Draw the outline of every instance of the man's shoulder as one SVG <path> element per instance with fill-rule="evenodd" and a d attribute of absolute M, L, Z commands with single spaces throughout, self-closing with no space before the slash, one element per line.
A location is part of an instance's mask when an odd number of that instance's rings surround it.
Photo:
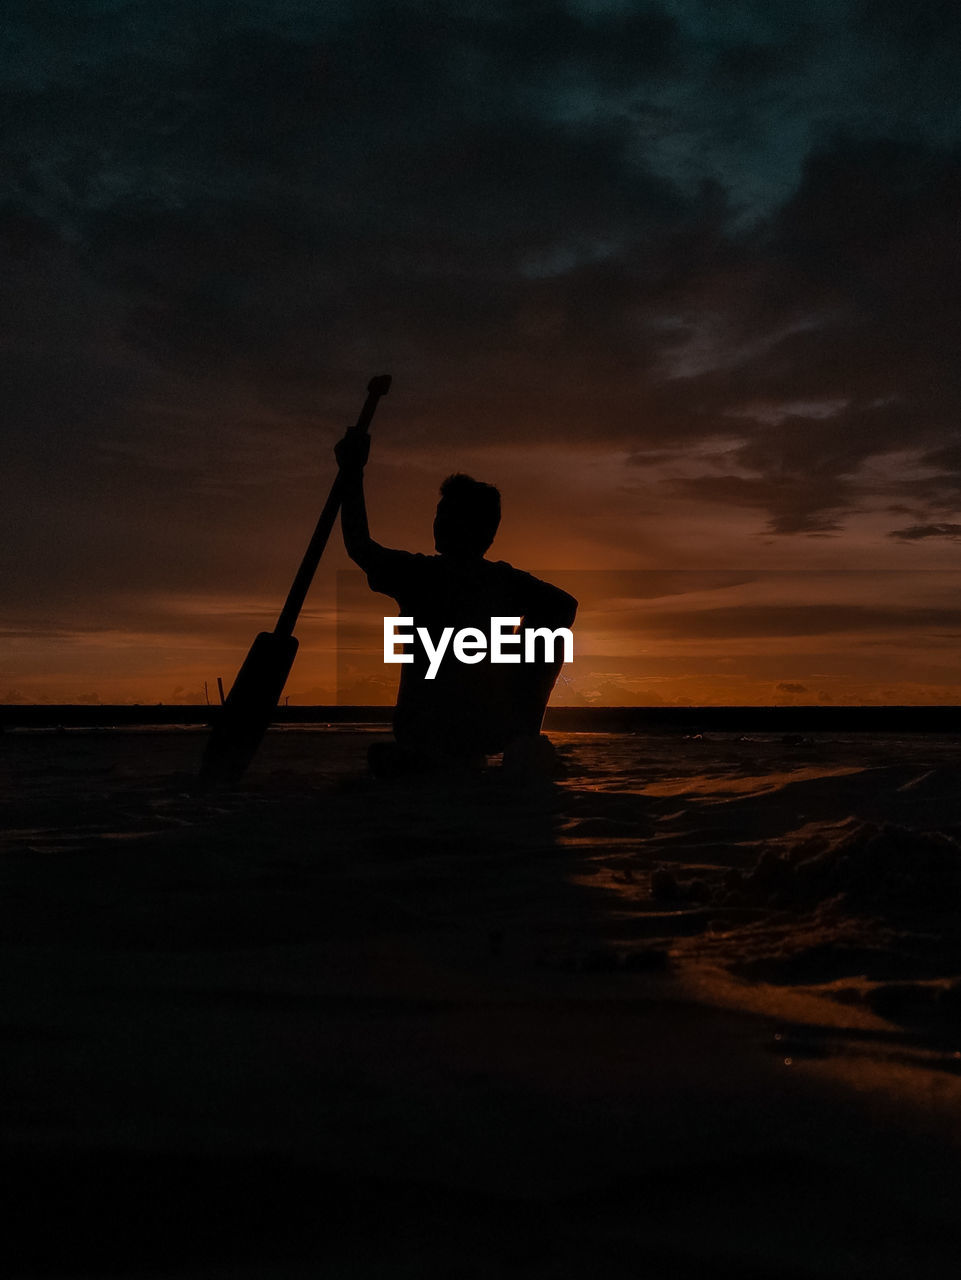
<path fill-rule="evenodd" d="M 425 554 L 387 547 L 374 543 L 371 551 L 370 562 L 379 566 L 388 566 L 401 568 L 421 566 L 438 559 L 438 557 Z"/>
<path fill-rule="evenodd" d="M 503 576 L 517 576 L 528 577 L 532 576 L 516 568 L 508 562 L 502 560 L 492 561 L 484 559 L 482 563 L 487 566 L 489 570 Z"/>
<path fill-rule="evenodd" d="M 428 564 L 437 558 L 403 550 L 384 547 L 374 543 L 366 567 L 368 582 L 373 590 L 392 596 L 429 572 Z"/>
<path fill-rule="evenodd" d="M 371 546 L 373 555 L 379 558 L 388 558 L 393 559 L 399 562 L 417 559 L 425 559 L 429 558 L 421 554 L 401 549 L 388 547 L 372 541 Z"/>
<path fill-rule="evenodd" d="M 553 584 L 526 571 L 518 569 L 505 561 L 488 562 L 500 576 L 499 581 L 517 604 L 518 611 L 524 613 L 533 612 L 563 619 L 553 625 L 571 625 L 577 609 L 577 600 L 567 592 Z"/>
<path fill-rule="evenodd" d="M 530 572 L 520 569 L 505 561 L 488 561 L 483 561 L 488 566 L 493 575 L 506 581 L 521 585 L 547 585 Z"/>

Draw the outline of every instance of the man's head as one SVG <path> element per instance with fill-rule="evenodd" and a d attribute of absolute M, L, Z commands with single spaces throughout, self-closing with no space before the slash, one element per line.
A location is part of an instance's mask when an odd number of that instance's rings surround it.
<path fill-rule="evenodd" d="M 476 480 L 464 474 L 453 474 L 443 482 L 433 528 L 435 547 L 440 554 L 460 556 L 483 556 L 493 541 L 500 521 L 500 493 L 496 487 Z"/>

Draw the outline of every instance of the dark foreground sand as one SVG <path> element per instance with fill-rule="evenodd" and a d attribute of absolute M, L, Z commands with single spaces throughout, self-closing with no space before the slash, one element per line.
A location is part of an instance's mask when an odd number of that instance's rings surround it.
<path fill-rule="evenodd" d="M 927 738 L 800 741 L 559 736 L 570 772 L 556 785 L 517 789 L 497 774 L 410 787 L 362 776 L 369 729 L 272 733 L 244 789 L 211 798 L 189 794 L 203 739 L 198 732 L 8 733 L 0 737 L 3 797 L 2 987 L 4 1273 L 14 1276 L 285 1277 L 919 1277 L 955 1274 L 961 1237 L 957 1199 L 961 1112 L 961 950 L 958 917 L 961 775 L 956 742 Z"/>

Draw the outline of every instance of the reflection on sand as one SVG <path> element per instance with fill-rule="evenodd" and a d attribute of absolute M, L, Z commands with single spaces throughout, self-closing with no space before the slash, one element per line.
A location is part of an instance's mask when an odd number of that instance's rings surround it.
<path fill-rule="evenodd" d="M 408 1274 L 462 1274 L 466 1239 L 482 1275 L 703 1275 L 946 1274 L 959 1244 L 952 1193 L 959 1107 L 957 926 L 951 888 L 961 827 L 961 774 L 948 739 L 789 742 L 557 735 L 567 772 L 559 781 L 524 790 L 491 772 L 414 786 L 370 780 L 360 770 L 370 732 L 272 734 L 245 788 L 207 799 L 188 789 L 201 744 L 196 734 L 6 736 L 0 742 L 6 834 L 2 867 L 4 1118 L 16 1176 L 7 1189 L 22 1274 L 118 1273 L 293 1275 L 384 1268 L 401 1247 Z M 492 1224 L 516 1227 L 520 1253 Z"/>

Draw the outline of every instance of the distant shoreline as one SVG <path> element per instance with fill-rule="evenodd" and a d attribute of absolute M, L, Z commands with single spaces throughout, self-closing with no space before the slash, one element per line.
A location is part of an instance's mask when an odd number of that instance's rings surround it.
<path fill-rule="evenodd" d="M 961 734 L 961 707 L 953 706 L 815 706 L 719 707 L 549 707 L 544 726 L 547 731 L 687 734 L 708 733 L 894 733 Z M 202 705 L 107 705 L 0 704 L 0 728 L 93 728 L 178 725 L 201 726 L 211 722 L 220 708 Z M 276 709 L 276 725 L 357 723 L 382 726 L 391 724 L 392 708 L 365 706 L 290 706 Z"/>

